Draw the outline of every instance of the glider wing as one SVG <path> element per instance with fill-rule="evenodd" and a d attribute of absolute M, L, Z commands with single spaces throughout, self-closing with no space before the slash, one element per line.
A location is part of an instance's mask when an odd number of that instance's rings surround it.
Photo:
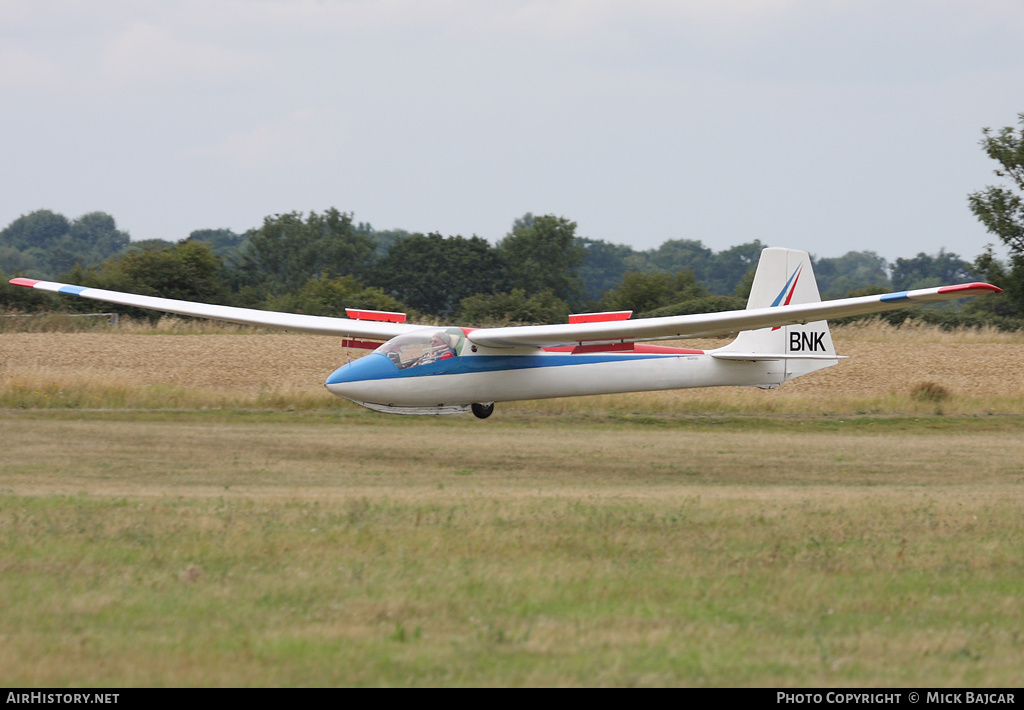
<path fill-rule="evenodd" d="M 577 345 L 587 343 L 615 343 L 647 340 L 726 336 L 747 330 L 800 324 L 834 318 L 868 314 L 946 300 L 952 300 L 989 293 L 997 293 L 1002 290 L 988 283 L 975 283 L 929 288 L 878 295 L 714 313 L 604 322 L 475 329 L 468 334 L 468 340 L 479 346 L 501 348 L 521 346 L 543 347 Z"/>
<path fill-rule="evenodd" d="M 181 300 L 147 296 L 24 278 L 10 279 L 11 284 L 117 304 L 142 308 L 183 315 L 318 334 L 386 341 L 398 335 L 420 329 L 425 326 L 384 321 L 295 314 L 199 303 Z M 372 317 L 374 312 L 361 311 L 360 314 Z"/>

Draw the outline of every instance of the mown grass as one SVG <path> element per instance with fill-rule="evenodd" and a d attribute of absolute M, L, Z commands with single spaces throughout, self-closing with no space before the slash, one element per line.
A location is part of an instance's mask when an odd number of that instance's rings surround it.
<path fill-rule="evenodd" d="M 699 415 L 808 415 L 819 416 L 850 415 L 965 415 L 1018 414 L 1024 411 L 1024 399 L 1016 393 L 975 395 L 946 393 L 936 397 L 941 385 L 931 380 L 909 383 L 901 390 L 860 396 L 853 394 L 829 398 L 814 393 L 786 395 L 743 388 L 728 388 L 583 397 L 499 403 L 497 411 L 512 415 L 619 417 L 652 416 L 658 418 Z M 21 371 L 0 384 L 0 408 L 21 409 L 198 409 L 322 411 L 353 411 L 357 405 L 328 395 L 320 386 L 284 387 L 267 384 L 249 391 L 157 383 L 151 384 L 128 381 L 117 373 L 55 374 Z"/>
<path fill-rule="evenodd" d="M 0 471 L 0 666 L 9 685 L 511 685 L 1004 686 L 1017 684 L 1024 651 L 1024 518 L 1020 515 L 1024 452 L 1018 417 L 824 419 L 732 417 L 653 418 L 509 415 L 499 425 L 460 418 L 391 418 L 343 412 L 117 411 L 22 410 L 0 414 L 6 447 Z"/>
<path fill-rule="evenodd" d="M 1024 516 L 1024 395 L 1021 334 L 855 325 L 835 330 L 836 343 L 853 359 L 771 391 L 731 388 L 502 404 L 491 419 L 388 417 L 333 398 L 320 386 L 327 372 L 348 357 L 331 339 L 161 321 L 155 329 L 6 333 L 0 341 L 0 667 L 4 684 L 15 686 L 513 685 L 1016 686 L 1024 653 Z"/>

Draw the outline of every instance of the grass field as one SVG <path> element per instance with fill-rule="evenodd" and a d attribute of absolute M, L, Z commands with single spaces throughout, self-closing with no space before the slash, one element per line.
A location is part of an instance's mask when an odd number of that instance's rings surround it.
<path fill-rule="evenodd" d="M 484 423 L 468 417 L 402 418 L 364 412 L 321 393 L 323 376 L 343 357 L 328 339 L 237 332 L 199 334 L 3 333 L 0 482 L 0 683 L 16 686 L 199 685 L 500 685 L 1017 686 L 1024 663 L 1024 452 L 1020 340 L 996 334 L 889 333 L 863 328 L 856 337 L 835 334 L 839 351 L 860 356 L 772 391 L 721 390 L 506 405 Z M 875 368 L 872 348 L 892 350 L 903 367 Z M 914 396 L 914 386 L 929 380 L 949 388 L 945 397 Z"/>

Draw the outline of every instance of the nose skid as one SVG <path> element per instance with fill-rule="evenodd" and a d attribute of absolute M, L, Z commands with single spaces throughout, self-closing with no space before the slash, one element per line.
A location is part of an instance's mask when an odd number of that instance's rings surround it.
<path fill-rule="evenodd" d="M 405 414 L 449 414 L 469 411 L 469 402 L 450 402 L 450 382 L 439 376 L 452 373 L 458 367 L 458 358 L 449 358 L 421 365 L 416 364 L 401 368 L 388 356 L 380 353 L 371 354 L 338 368 L 326 379 L 325 386 L 333 394 L 374 410 Z"/>
<path fill-rule="evenodd" d="M 398 368 L 385 356 L 373 353 L 342 366 L 336 370 L 327 378 L 325 385 L 332 393 L 343 397 L 347 396 L 348 385 L 374 380 L 388 379 L 398 376 Z"/>

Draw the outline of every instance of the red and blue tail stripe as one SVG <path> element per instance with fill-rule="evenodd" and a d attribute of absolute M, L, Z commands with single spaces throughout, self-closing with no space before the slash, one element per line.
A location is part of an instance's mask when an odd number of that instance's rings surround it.
<path fill-rule="evenodd" d="M 781 305 L 790 305 L 802 268 L 802 263 L 794 272 L 776 298 L 771 304 L 771 308 Z"/>

